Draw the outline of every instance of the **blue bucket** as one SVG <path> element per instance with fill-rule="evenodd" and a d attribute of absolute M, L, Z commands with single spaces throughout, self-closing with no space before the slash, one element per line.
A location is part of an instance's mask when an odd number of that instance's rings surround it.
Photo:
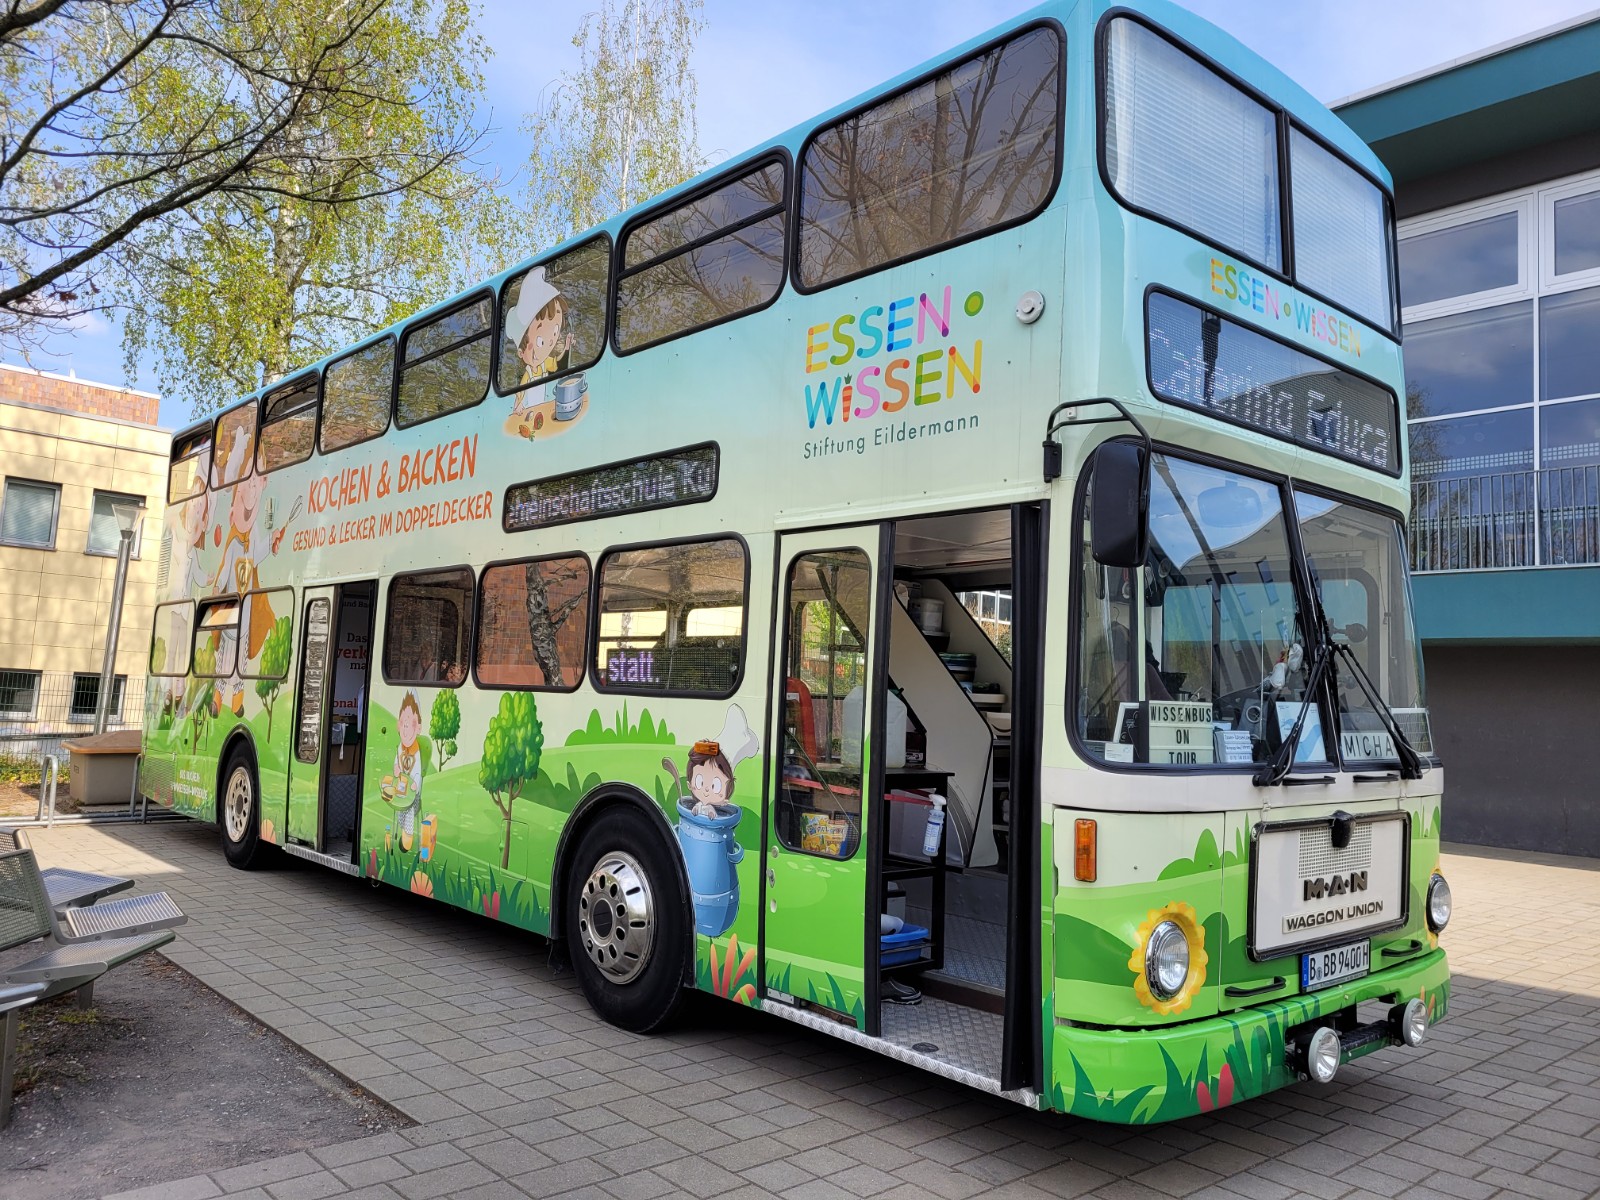
<path fill-rule="evenodd" d="M 678 804 L 679 820 L 677 833 L 691 889 L 698 933 L 713 938 L 725 933 L 736 920 L 739 901 L 737 866 L 744 856 L 744 850 L 734 839 L 734 831 L 742 815 L 742 809 L 733 805 L 718 805 L 719 816 L 709 817 L 695 815 L 691 806 L 680 800 Z"/>

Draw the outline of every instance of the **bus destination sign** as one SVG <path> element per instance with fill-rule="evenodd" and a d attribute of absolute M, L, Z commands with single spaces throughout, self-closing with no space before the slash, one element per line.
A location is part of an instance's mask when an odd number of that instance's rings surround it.
<path fill-rule="evenodd" d="M 1399 475 L 1397 407 L 1393 394 L 1377 384 L 1227 318 L 1170 295 L 1152 291 L 1147 302 L 1150 388 L 1161 399 L 1257 430 L 1262 433 L 1393 475 Z"/>
<path fill-rule="evenodd" d="M 716 493 L 719 473 L 719 449 L 713 442 L 665 454 L 512 485 L 507 489 L 503 513 L 504 529 L 508 532 L 521 532 L 573 522 L 711 500 Z"/>

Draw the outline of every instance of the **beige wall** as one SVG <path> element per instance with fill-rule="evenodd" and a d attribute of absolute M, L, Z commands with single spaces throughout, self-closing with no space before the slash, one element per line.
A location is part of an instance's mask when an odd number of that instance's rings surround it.
<path fill-rule="evenodd" d="M 53 551 L 0 545 L 0 669 L 40 670 L 48 673 L 99 672 L 104 651 L 116 559 L 85 552 L 95 490 L 142 496 L 145 500 L 140 557 L 130 563 L 116 670 L 132 679 L 146 675 L 171 433 L 147 425 L 55 410 L 16 401 L 5 385 L 13 381 L 0 374 L 0 476 L 60 484 L 60 508 Z"/>

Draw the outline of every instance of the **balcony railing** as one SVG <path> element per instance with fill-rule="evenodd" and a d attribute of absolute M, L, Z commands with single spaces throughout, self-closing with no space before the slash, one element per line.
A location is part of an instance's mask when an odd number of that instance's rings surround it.
<path fill-rule="evenodd" d="M 1414 482 L 1410 536 L 1413 571 L 1424 572 L 1543 566 L 1600 564 L 1600 465 L 1580 466 Z"/>

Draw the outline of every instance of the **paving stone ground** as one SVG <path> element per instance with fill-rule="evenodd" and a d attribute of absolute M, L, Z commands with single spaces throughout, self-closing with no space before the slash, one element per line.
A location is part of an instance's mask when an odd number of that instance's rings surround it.
<path fill-rule="evenodd" d="M 674 1033 L 643 1039 L 609 1028 L 589 1012 L 571 976 L 550 971 L 542 943 L 475 916 L 293 861 L 279 870 L 243 874 L 224 865 L 214 829 L 180 824 L 58 829 L 33 836 L 43 861 L 136 875 L 142 889 L 169 889 L 192 917 L 165 953 L 211 987 L 418 1122 L 414 1128 L 165 1183 L 117 1200 L 268 1200 L 564 1197 L 639 1200 L 668 1195 L 909 1200 L 997 1197 L 1204 1198 L 1529 1197 L 1569 1200 L 1600 1195 L 1600 860 L 1448 848 L 1444 860 L 1458 910 L 1446 939 L 1455 972 L 1451 1017 L 1420 1051 L 1387 1049 L 1347 1067 L 1330 1087 L 1305 1084 L 1205 1117 L 1144 1130 L 1108 1126 L 1028 1111 L 811 1032 L 706 997 Z"/>

